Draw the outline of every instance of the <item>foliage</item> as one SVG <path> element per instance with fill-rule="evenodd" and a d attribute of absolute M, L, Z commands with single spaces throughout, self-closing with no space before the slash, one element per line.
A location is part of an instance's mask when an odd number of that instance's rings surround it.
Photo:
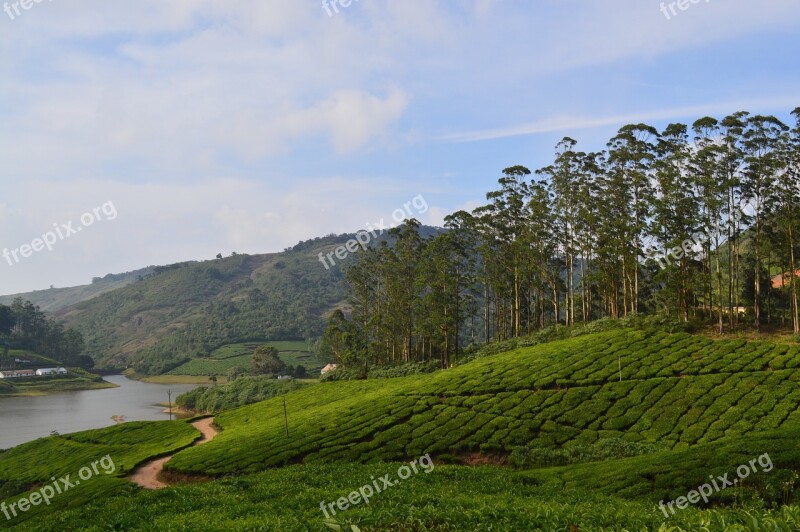
<path fill-rule="evenodd" d="M 25 301 L 16 297 L 10 307 L 0 305 L 0 340 L 20 349 L 27 349 L 57 360 L 62 365 L 85 365 L 86 361 L 81 358 L 85 346 L 83 336 L 76 329 L 65 329 L 62 325 L 46 315 L 40 308 L 29 301 Z"/>
<path fill-rule="evenodd" d="M 496 467 L 471 468 L 439 465 L 429 474 L 419 474 L 372 497 L 369 504 L 360 504 L 327 519 L 320 508 L 320 501 L 334 501 L 386 474 L 397 470 L 400 464 L 386 463 L 367 465 L 341 463 L 297 466 L 250 475 L 155 491 L 130 491 L 73 506 L 68 510 L 43 514 L 21 524 L 28 530 L 50 531 L 85 529 L 90 522 L 93 529 L 136 530 L 257 530 L 266 527 L 275 531 L 330 530 L 324 522 L 338 522 L 343 529 L 415 531 L 431 530 L 446 531 L 481 530 L 489 527 L 494 530 L 623 530 L 673 532 L 705 530 L 712 532 L 736 530 L 794 530 L 800 520 L 800 508 L 793 506 L 768 511 L 754 504 L 732 509 L 703 510 L 688 508 L 667 519 L 653 502 L 625 500 L 614 496 L 602 496 L 582 488 L 565 490 L 551 485 L 540 485 L 519 474 Z"/>
<path fill-rule="evenodd" d="M 159 269 L 147 278 L 78 304 L 62 312 L 60 316 L 64 323 L 81 331 L 86 339 L 87 352 L 103 367 L 133 367 L 141 374 L 154 375 L 168 372 L 187 360 L 209 356 L 216 349 L 229 344 L 259 340 L 301 340 L 321 336 L 324 326 L 324 316 L 345 299 L 340 268 L 326 270 L 317 260 L 318 249 L 306 251 L 290 251 L 275 255 L 244 255 Z M 278 262 L 284 263 L 284 268 L 275 268 Z"/>
<path fill-rule="evenodd" d="M 257 342 L 245 342 L 247 343 L 228 344 L 217 349 L 207 357 L 188 360 L 168 372 L 169 375 L 216 376 L 231 376 L 232 370 L 234 376 L 248 375 L 251 364 L 253 351 L 261 344 Z M 267 344 L 279 350 L 280 359 L 286 364 L 304 368 L 308 371 L 318 371 L 320 367 L 311 354 L 307 351 L 305 342 L 293 341 L 275 341 Z"/>
<path fill-rule="evenodd" d="M 251 365 L 251 372 L 257 375 L 264 374 L 278 374 L 286 369 L 286 364 L 280 359 L 278 350 L 271 346 L 267 345 L 257 347 L 252 356 Z"/>
<path fill-rule="evenodd" d="M 440 369 L 438 361 L 423 362 L 381 366 L 373 366 L 369 367 L 368 371 L 365 375 L 360 368 L 350 368 L 340 367 L 327 373 L 321 377 L 321 381 L 354 380 L 368 378 L 372 379 L 393 378 L 430 373 L 434 372 Z"/>
<path fill-rule="evenodd" d="M 616 438 L 677 449 L 787 426 L 800 406 L 796 368 L 800 366 L 800 349 L 797 345 L 710 339 L 681 333 L 629 330 L 616 330 L 544 344 L 480 359 L 445 371 L 386 380 L 332 381 L 286 395 L 291 439 L 283 433 L 283 402 L 271 400 L 223 413 L 216 420 L 226 430 L 213 442 L 177 455 L 166 467 L 188 473 L 223 474 L 235 471 L 253 472 L 293 462 L 311 463 L 333 459 L 362 462 L 399 459 L 424 453 L 460 455 L 479 452 L 508 455 L 517 447 L 535 442 L 556 449 L 572 441 L 587 445 L 601 439 Z"/>
<path fill-rule="evenodd" d="M 738 112 L 720 121 L 706 116 L 689 126 L 671 123 L 662 132 L 646 124 L 624 125 L 600 153 L 577 152 L 577 141 L 567 137 L 558 142 L 554 162 L 534 173 L 521 165 L 503 169 L 497 188 L 487 193 L 485 203 L 469 213 L 461 211 L 446 217 L 446 231 L 426 239 L 419 230 L 419 222 L 411 219 L 389 232 L 394 240 L 362 251 L 346 275 L 351 315 L 341 310 L 331 316 L 322 351 L 346 367 L 363 367 L 413 361 L 439 360 L 443 369 L 459 361 L 462 347 L 477 343 L 489 344 L 528 336 L 551 327 L 585 325 L 604 318 L 629 318 L 634 326 L 640 315 L 664 315 L 651 323 L 671 333 L 687 329 L 692 321 L 715 327 L 720 334 L 750 324 L 758 331 L 763 324 L 792 324 L 793 333 L 800 333 L 796 255 L 800 197 L 796 159 L 800 156 L 800 113 L 796 111 L 797 127 L 793 130 L 774 117 Z M 772 285 L 771 276 L 784 273 L 788 282 Z"/>
<path fill-rule="evenodd" d="M 204 412 L 215 413 L 262 401 L 300 389 L 306 385 L 293 380 L 277 380 L 271 377 L 260 376 L 256 377 L 240 377 L 224 385 L 210 388 L 200 387 L 180 395 L 176 400 L 176 404 L 182 408 L 198 412 Z"/>
<path fill-rule="evenodd" d="M 538 441 L 526 446 L 520 446 L 513 449 L 509 459 L 510 465 L 519 468 L 532 468 L 556 466 L 579 463 L 600 461 L 619 458 L 623 458 L 653 453 L 661 449 L 656 445 L 633 442 L 618 438 L 605 438 L 589 444 L 570 442 L 562 448 L 551 448 Z"/>
<path fill-rule="evenodd" d="M 199 435 L 196 429 L 184 422 L 131 422 L 107 428 L 39 439 L 0 453 L 0 494 L 4 502 L 24 496 L 28 490 L 51 482 L 53 477 L 60 478 L 68 474 L 74 479 L 82 467 L 87 467 L 106 456 L 110 456 L 116 469 L 109 476 L 100 468 L 100 474 L 85 482 L 81 482 L 69 491 L 52 499 L 51 505 L 34 507 L 20 517 L 14 519 L 13 525 L 23 520 L 34 518 L 40 514 L 47 520 L 59 509 L 73 508 L 116 494 L 135 492 L 131 484 L 121 477 L 147 458 L 185 448 Z M 2 523 L 7 524 L 4 515 Z"/>

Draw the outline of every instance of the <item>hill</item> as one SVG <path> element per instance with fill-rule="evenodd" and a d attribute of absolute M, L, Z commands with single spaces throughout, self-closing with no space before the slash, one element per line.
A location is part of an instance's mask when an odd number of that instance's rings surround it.
<path fill-rule="evenodd" d="M 585 445 L 607 438 L 623 438 L 632 442 L 655 443 L 668 449 L 680 449 L 729 437 L 776 429 L 796 419 L 800 401 L 797 368 L 800 364 L 800 345 L 738 341 L 716 341 L 687 334 L 622 330 L 580 337 L 485 358 L 443 372 L 398 379 L 325 383 L 286 396 L 292 439 L 284 438 L 282 402 L 272 400 L 217 415 L 217 423 L 225 429 L 215 442 L 180 454 L 167 466 L 174 471 L 217 475 L 238 471 L 253 472 L 286 464 L 319 462 L 336 459 L 358 462 L 405 459 L 427 452 L 467 461 L 476 453 L 508 455 L 517 447 L 537 442 L 552 449 L 570 443 Z"/>
<path fill-rule="evenodd" d="M 261 255 L 236 255 L 226 258 L 153 267 L 149 275 L 130 284 L 61 310 L 55 314 L 66 326 L 79 330 L 84 336 L 88 353 L 100 367 L 134 367 L 139 373 L 152 375 L 165 373 L 195 358 L 205 358 L 221 347 L 244 342 L 288 340 L 303 341 L 321 336 L 330 312 L 347 304 L 342 271 L 358 254 L 350 254 L 332 267 L 323 265 L 319 257 L 333 252 L 354 238 L 355 233 L 323 237 L 303 242 L 283 252 Z M 423 237 L 435 234 L 438 229 L 425 227 L 419 232 Z M 385 232 L 369 244 L 374 245 L 390 237 Z"/>
<path fill-rule="evenodd" d="M 81 331 L 86 339 L 88 353 L 101 366 L 132 366 L 145 375 L 164 373 L 194 358 L 207 357 L 217 348 L 238 342 L 267 339 L 303 340 L 321 333 L 326 313 L 344 302 L 340 269 L 328 271 L 318 262 L 317 253 L 335 246 L 335 241 L 304 250 L 265 255 L 239 255 L 217 260 L 157 267 L 150 277 L 63 310 L 57 314 L 64 323 Z"/>
<path fill-rule="evenodd" d="M 67 307 L 92 299 L 106 293 L 128 285 L 152 273 L 154 267 L 150 267 L 119 274 L 109 274 L 101 278 L 94 278 L 91 284 L 64 288 L 53 288 L 18 294 L 0 296 L 0 305 L 9 305 L 17 298 L 30 301 L 45 311 L 56 312 Z"/>
<path fill-rule="evenodd" d="M 263 402 L 218 414 L 215 422 L 223 431 L 209 444 L 180 451 L 166 466 L 169 479 L 212 479 L 207 483 L 147 493 L 132 488 L 81 506 L 64 502 L 71 510 L 34 516 L 21 525 L 44 530 L 69 529 L 90 521 L 99 527 L 121 529 L 187 529 L 208 524 L 210 514 L 217 529 L 249 529 L 265 526 L 278 530 L 323 529 L 356 523 L 362 530 L 466 530 L 489 524 L 497 530 L 698 530 L 727 530 L 735 522 L 754 529 L 791 530 L 800 515 L 796 505 L 767 510 L 770 505 L 792 502 L 798 491 L 793 480 L 800 469 L 798 408 L 800 397 L 796 368 L 800 365 L 800 345 L 710 339 L 684 334 L 618 329 L 493 355 L 438 373 L 392 379 L 319 383 Z M 430 455 L 436 467 L 392 483 L 370 501 L 333 516 L 323 515 L 319 502 L 334 501 L 388 474 L 396 477 L 414 458 Z M 712 494 L 708 500 L 672 515 L 663 514 L 657 503 L 675 501 L 714 475 L 724 476 L 751 461 L 762 466 L 747 481 Z M 34 445 L 0 455 L 0 471 L 14 470 L 18 483 L 34 476 Z M 80 441 L 104 442 L 107 437 L 101 430 L 82 434 Z M 552 468 L 549 460 L 568 452 L 571 463 Z M 283 398 L 287 404 L 289 435 L 285 434 Z M 736 508 L 700 509 L 736 501 Z M 509 468 L 508 460 L 523 470 Z"/>

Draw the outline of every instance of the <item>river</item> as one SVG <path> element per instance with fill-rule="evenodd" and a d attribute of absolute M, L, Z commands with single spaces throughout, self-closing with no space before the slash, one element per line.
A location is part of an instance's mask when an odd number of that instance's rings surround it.
<path fill-rule="evenodd" d="M 144 421 L 167 420 L 168 416 L 158 404 L 167 402 L 170 389 L 174 402 L 175 396 L 199 386 L 194 384 L 174 385 L 153 384 L 132 380 L 120 375 L 104 377 L 106 381 L 117 384 L 118 388 L 63 392 L 45 396 L 0 398 L 0 449 L 6 449 L 48 435 L 54 430 L 62 434 L 110 426 L 116 424 L 111 416 L 124 416 L 125 421 Z"/>

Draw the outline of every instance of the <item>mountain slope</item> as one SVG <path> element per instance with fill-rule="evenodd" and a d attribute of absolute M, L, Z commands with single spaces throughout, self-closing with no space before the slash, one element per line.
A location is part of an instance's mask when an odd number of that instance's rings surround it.
<path fill-rule="evenodd" d="M 249 339 L 302 339 L 319 333 L 324 325 L 323 316 L 344 299 L 340 271 L 327 272 L 310 254 L 289 252 L 282 254 L 249 256 L 241 255 L 219 260 L 160 268 L 149 278 L 64 310 L 58 315 L 66 325 L 78 329 L 86 338 L 88 351 L 101 365 L 124 366 L 133 365 L 142 373 L 162 373 L 190 358 L 206 355 L 221 345 Z"/>
<path fill-rule="evenodd" d="M 128 285 L 151 274 L 153 266 L 120 274 L 109 274 L 101 278 L 94 278 L 92 284 L 63 288 L 53 288 L 25 293 L 0 296 L 0 304 L 9 305 L 18 297 L 31 302 L 47 312 L 56 312 L 67 307 L 92 299 L 106 293 Z"/>
<path fill-rule="evenodd" d="M 626 330 L 596 334 L 496 355 L 434 374 L 387 380 L 326 383 L 286 395 L 291 439 L 283 434 L 283 402 L 272 400 L 220 414 L 216 420 L 225 430 L 212 444 L 178 454 L 167 467 L 175 471 L 218 475 L 236 471 L 254 472 L 281 465 L 336 460 L 362 462 L 403 459 L 423 454 L 468 456 L 476 452 L 505 454 L 532 441 L 552 449 L 568 443 L 590 444 L 601 439 L 616 438 L 656 444 L 671 450 L 782 427 L 797 419 L 800 406 L 800 346 L 738 341 L 715 341 L 691 335 Z M 622 366 L 622 382 L 619 381 L 618 356 Z"/>
<path fill-rule="evenodd" d="M 800 383 L 800 345 L 710 339 L 655 331 L 616 330 L 530 347 L 488 357 L 433 374 L 383 380 L 320 383 L 278 398 L 216 415 L 221 432 L 211 443 L 178 452 L 166 466 L 167 479 L 211 481 L 154 492 L 123 488 L 118 479 L 108 478 L 86 490 L 115 489 L 110 497 L 100 493 L 89 503 L 83 490 L 61 496 L 55 509 L 22 516 L 19 529 L 64 530 L 91 523 L 99 529 L 192 529 L 212 525 L 221 529 L 323 530 L 353 524 L 364 530 L 473 530 L 490 525 L 499 530 L 733 530 L 795 530 L 800 510 L 791 504 L 799 493 L 794 481 L 800 468 Z M 526 472 L 495 466 L 444 465 L 460 461 L 467 465 L 497 463 L 522 446 L 544 450 L 584 450 L 603 441 L 652 443 L 646 454 L 627 458 L 589 456 L 564 467 L 533 466 Z M 50 458 L 37 454 L 39 446 L 30 445 L 0 455 L 0 466 L 15 466 L 7 495 L 22 494 L 38 472 L 64 466 L 54 452 Z M 703 502 L 668 516 L 658 501 L 677 503 L 711 477 L 742 474 L 740 465 L 750 463 L 759 466 L 746 480 L 709 495 L 709 506 L 736 502 L 735 506 L 706 509 Z M 343 500 L 356 489 L 389 478 L 371 500 L 337 512 L 331 520 L 321 510 L 322 502 Z M 94 431 L 45 441 L 47 447 L 64 439 L 105 445 L 111 436 L 122 451 L 124 434 Z M 413 473 L 406 465 L 429 453 L 436 467 Z M 284 397 L 288 415 L 288 436 L 284 416 Z"/>
<path fill-rule="evenodd" d="M 66 325 L 82 332 L 86 340 L 88 353 L 102 367 L 132 367 L 144 374 L 164 373 L 193 358 L 205 357 L 221 346 L 240 342 L 270 340 L 304 340 L 321 336 L 330 312 L 347 304 L 342 270 L 359 257 L 356 252 L 326 268 L 319 257 L 333 252 L 355 237 L 354 233 L 317 238 L 301 243 L 283 252 L 263 255 L 237 255 L 222 259 L 154 267 L 150 275 L 136 282 L 59 311 L 56 316 Z M 434 234 L 439 230 L 424 226 L 420 231 L 423 238 Z M 369 244 L 374 245 L 392 238 L 384 232 Z"/>

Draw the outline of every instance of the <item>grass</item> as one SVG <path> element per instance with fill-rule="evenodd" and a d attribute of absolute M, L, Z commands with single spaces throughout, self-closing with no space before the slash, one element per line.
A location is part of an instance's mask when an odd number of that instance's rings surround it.
<path fill-rule="evenodd" d="M 249 370 L 253 351 L 260 345 L 266 344 L 274 347 L 279 350 L 279 356 L 285 364 L 293 366 L 303 365 L 309 373 L 318 373 L 322 367 L 308 350 L 306 343 L 301 341 L 265 341 L 263 342 L 246 342 L 226 345 L 214 350 L 208 358 L 199 358 L 193 359 L 168 372 L 167 375 L 172 376 L 184 375 L 191 376 L 221 376 L 226 375 L 230 369 L 238 366 Z"/>
<path fill-rule="evenodd" d="M 179 451 L 165 467 L 172 474 L 200 475 L 211 482 L 152 492 L 110 483 L 98 500 L 64 498 L 65 511 L 30 516 L 29 529 L 148 530 L 321 530 L 356 525 L 362 530 L 755 530 L 797 530 L 799 521 L 797 474 L 800 470 L 800 373 L 800 346 L 649 331 L 615 330 L 516 350 L 484 358 L 442 372 L 390 379 L 321 383 L 293 391 L 284 396 L 217 414 L 216 423 L 223 429 L 213 442 Z M 144 434 L 91 431 L 80 437 L 98 446 L 88 453 L 61 439 L 0 454 L 0 471 L 12 471 L 21 464 L 37 463 L 9 480 L 33 483 L 61 457 L 69 454 L 72 468 L 93 454 L 95 459 L 116 445 L 119 452 L 158 453 L 159 437 L 145 444 Z M 608 440 L 631 442 L 650 453 L 615 459 L 595 454 L 568 453 L 583 459 L 569 465 L 521 470 L 495 466 L 472 467 L 481 463 L 501 464 L 520 449 L 531 446 L 553 452 L 589 448 Z M 418 474 L 363 504 L 340 514 L 326 524 L 319 502 L 335 500 L 398 468 L 398 463 L 428 453 L 437 461 L 432 474 Z M 767 453 L 774 468 L 751 476 L 743 485 L 718 492 L 707 509 L 693 507 L 666 518 L 656 504 L 686 495 L 713 475 L 722 475 Z M 161 436 L 161 449 L 186 442 L 182 433 Z M 287 406 L 289 435 L 285 434 L 284 398 Z M 92 485 L 119 480 L 105 477 Z"/>
<path fill-rule="evenodd" d="M 396 379 L 326 383 L 286 395 L 291 438 L 284 437 L 283 400 L 271 400 L 220 414 L 216 421 L 226 430 L 212 443 L 180 453 L 166 467 L 183 472 L 222 474 L 238 471 L 252 472 L 288 464 L 340 460 L 360 462 L 403 459 L 426 452 L 460 456 L 476 453 L 507 455 L 516 447 L 535 441 L 553 449 L 570 442 L 589 444 L 604 438 L 619 438 L 676 449 L 779 428 L 796 419 L 800 403 L 799 373 L 800 346 L 738 341 L 714 341 L 697 336 L 637 331 L 613 331 L 519 350 L 478 360 L 444 372 Z M 619 382 L 617 355 L 621 356 L 623 381 Z"/>
<path fill-rule="evenodd" d="M 14 519 L 14 524 L 42 514 L 46 520 L 54 510 L 79 507 L 91 501 L 103 498 L 116 493 L 131 492 L 131 485 L 121 477 L 149 457 L 172 452 L 190 445 L 199 434 L 196 429 L 184 422 L 133 422 L 102 429 L 39 439 L 0 453 L 0 500 L 9 504 L 16 501 L 42 486 L 52 483 L 51 479 L 71 475 L 74 481 L 81 469 L 106 456 L 110 456 L 116 470 L 109 476 L 104 471 L 67 492 L 54 498 L 50 506 L 33 507 L 27 512 Z M 0 523 L 7 524 L 4 516 L 0 516 Z"/>
<path fill-rule="evenodd" d="M 774 523 L 789 531 L 800 519 L 798 507 L 789 507 L 773 512 L 755 508 L 710 510 L 686 509 L 667 520 L 655 504 L 625 500 L 584 490 L 565 490 L 531 482 L 525 476 L 494 467 L 472 468 L 438 465 L 430 474 L 420 473 L 372 497 L 369 504 L 360 504 L 329 517 L 349 530 L 353 524 L 363 531 L 385 530 L 402 531 L 526 530 L 569 531 L 627 530 L 634 531 L 728 530 L 736 523 L 751 527 L 739 530 L 777 530 L 769 526 Z M 321 502 L 333 502 L 387 474 L 395 478 L 399 464 L 338 464 L 295 466 L 259 474 L 152 492 L 129 491 L 52 515 L 43 515 L 26 523 L 30 530 L 52 531 L 69 530 L 163 530 L 182 531 L 205 530 L 234 530 L 319 531 L 332 530 L 319 506 Z"/>

